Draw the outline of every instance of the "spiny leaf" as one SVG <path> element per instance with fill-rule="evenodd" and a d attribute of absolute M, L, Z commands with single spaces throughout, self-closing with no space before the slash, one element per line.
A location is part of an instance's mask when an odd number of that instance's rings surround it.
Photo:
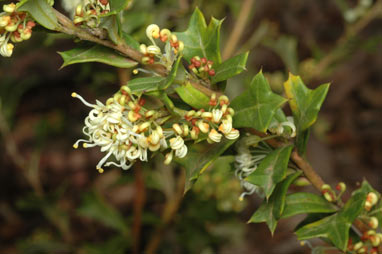
<path fill-rule="evenodd" d="M 223 139 L 220 143 L 206 144 L 207 143 L 200 144 L 200 143 L 189 146 L 189 150 L 186 157 L 182 158 L 183 159 L 176 158 L 175 161 L 184 167 L 186 171 L 186 179 L 185 192 L 189 190 L 194 182 L 195 182 L 201 173 L 210 165 L 227 149 L 233 144 L 236 140 Z"/>
<path fill-rule="evenodd" d="M 337 213 L 312 223 L 306 225 L 298 229 L 296 232 L 299 240 L 303 240 L 320 237 L 326 238 L 330 240 L 336 247 L 343 251 L 346 249 L 349 237 L 349 230 L 353 222 L 364 209 L 364 205 L 366 198 L 367 194 L 372 190 L 371 186 L 365 181 L 364 181 L 360 189 L 354 192 L 351 198 L 347 202 L 343 208 Z"/>
<path fill-rule="evenodd" d="M 99 195 L 95 193 L 88 193 L 83 196 L 83 202 L 82 206 L 78 209 L 78 213 L 82 216 L 88 217 L 98 221 L 107 226 L 117 230 L 125 235 L 128 233 L 128 229 L 126 223 L 121 215 L 118 210 L 111 206 Z"/>
<path fill-rule="evenodd" d="M 194 88 L 189 82 L 184 85 L 180 86 L 175 89 L 176 93 L 180 96 L 182 100 L 191 106 L 196 109 L 207 108 L 209 107 L 209 97 L 200 91 L 195 88 Z"/>
<path fill-rule="evenodd" d="M 130 88 L 132 92 L 146 92 L 155 91 L 159 89 L 160 85 L 164 83 L 166 79 L 165 77 L 144 77 L 142 78 L 136 78 L 129 81 L 128 82 L 127 84 L 129 88 Z"/>
<path fill-rule="evenodd" d="M 285 177 L 290 155 L 292 150 L 293 146 L 286 146 L 277 149 L 272 152 L 265 157 L 260 164 L 257 169 L 246 178 L 247 181 L 253 184 L 261 187 L 264 191 L 266 198 L 268 199 L 272 193 L 277 183 L 281 182 Z"/>
<path fill-rule="evenodd" d="M 298 214 L 319 213 L 332 213 L 337 211 L 336 207 L 330 203 L 321 196 L 311 193 L 301 192 L 291 194 L 286 197 L 286 202 L 285 209 L 282 215 L 282 218 L 290 217 Z"/>
<path fill-rule="evenodd" d="M 216 75 L 211 78 L 211 83 L 214 84 L 228 79 L 239 74 L 244 70 L 246 69 L 246 64 L 249 52 L 245 52 L 245 53 L 240 54 L 229 59 L 218 65 L 216 66 L 218 67 L 213 67 L 215 70 L 215 74 Z"/>
<path fill-rule="evenodd" d="M 25 2 L 18 5 L 18 11 L 25 11 L 29 13 L 37 23 L 50 30 L 55 30 L 59 27 L 57 20 L 56 16 L 55 16 L 53 8 L 48 4 L 46 0 L 30 0 Z"/>
<path fill-rule="evenodd" d="M 236 111 L 233 119 L 234 127 L 238 128 L 241 127 L 247 127 L 256 129 L 265 133 L 277 109 L 288 100 L 274 93 L 273 93 L 267 81 L 261 71 L 253 78 L 253 79 L 248 90 L 238 96 L 232 101 L 231 106 Z"/>
<path fill-rule="evenodd" d="M 273 236 L 273 234 L 277 225 L 277 221 L 280 219 L 285 207 L 285 197 L 288 189 L 290 185 L 301 173 L 300 171 L 290 175 L 284 180 L 277 185 L 273 193 L 267 202 L 266 198 L 258 209 L 252 216 L 248 222 L 251 223 L 255 223 L 266 222 Z"/>
<path fill-rule="evenodd" d="M 310 127 L 316 120 L 318 113 L 323 102 L 325 98 L 329 88 L 329 84 L 324 84 L 313 90 L 307 88 L 299 76 L 295 76 L 290 73 L 289 78 L 284 84 L 284 89 L 287 96 L 289 100 L 289 104 L 292 110 L 296 122 L 298 126 L 299 131 L 303 131 Z"/>
<path fill-rule="evenodd" d="M 183 41 L 184 45 L 184 51 L 183 49 L 184 58 L 189 61 L 192 57 L 196 56 L 205 57 L 210 60 L 217 64 L 221 64 L 220 47 L 220 28 L 223 20 L 219 20 L 212 18 L 208 27 L 203 15 L 197 7 L 191 17 L 189 25 L 186 31 L 178 33 L 175 33 L 179 40 Z"/>
<path fill-rule="evenodd" d="M 81 45 L 73 49 L 63 52 L 57 52 L 60 54 L 64 61 L 63 65 L 60 67 L 62 68 L 69 65 L 77 63 L 92 62 L 98 62 L 103 63 L 117 67 L 124 68 L 130 68 L 136 66 L 137 62 L 128 59 L 118 54 L 113 50 L 100 45 Z"/>

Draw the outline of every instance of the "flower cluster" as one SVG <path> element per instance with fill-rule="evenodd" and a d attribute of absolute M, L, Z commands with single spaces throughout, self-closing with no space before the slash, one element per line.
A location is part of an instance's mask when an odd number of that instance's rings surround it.
<path fill-rule="evenodd" d="M 16 12 L 16 6 L 13 2 L 9 4 L 3 6 L 4 12 L 0 13 L 0 54 L 4 57 L 9 57 L 13 54 L 14 44 L 8 41 L 10 40 L 14 43 L 18 43 L 27 40 L 31 37 L 32 33 L 32 29 L 35 25 L 35 23 L 26 12 Z"/>
<path fill-rule="evenodd" d="M 153 44 L 148 46 L 144 44 L 140 44 L 140 51 L 144 56 L 141 61 L 146 64 L 154 64 L 156 61 L 165 66 L 170 70 L 174 61 L 179 53 L 183 51 L 184 47 L 184 43 L 178 39 L 176 35 L 172 33 L 169 29 L 163 28 L 165 29 L 160 29 L 158 25 L 154 24 L 150 24 L 146 29 L 146 34 L 149 39 Z M 155 39 L 158 39 L 164 43 L 165 43 L 165 52 L 163 55 L 160 48 L 156 43 Z"/>
<path fill-rule="evenodd" d="M 191 71 L 199 77 L 205 79 L 206 79 L 210 76 L 214 76 L 215 75 L 215 71 L 212 67 L 213 65 L 213 61 L 209 60 L 208 61 L 205 57 L 201 58 L 198 56 L 194 56 L 191 60 L 190 59 L 191 63 L 188 67 Z"/>
<path fill-rule="evenodd" d="M 243 200 L 246 195 L 250 195 L 256 192 L 259 196 L 263 196 L 261 188 L 246 181 L 245 178 L 255 171 L 260 163 L 273 149 L 264 142 L 260 142 L 260 138 L 257 136 L 248 136 L 241 139 L 237 144 L 238 155 L 235 158 L 236 163 L 235 168 L 236 168 L 235 173 L 236 176 L 240 181 L 242 187 L 245 191 L 240 195 L 239 199 Z"/>
<path fill-rule="evenodd" d="M 80 4 L 76 6 L 73 22 L 77 25 L 85 25 L 92 28 L 98 27 L 100 23 L 100 15 L 108 13 L 110 10 L 110 5 L 108 0 L 84 0 L 84 4 Z"/>
<path fill-rule="evenodd" d="M 173 157 L 184 158 L 187 154 L 188 148 L 185 142 L 189 140 L 195 140 L 203 137 L 198 133 L 202 133 L 209 143 L 221 141 L 223 135 L 228 139 L 235 139 L 239 137 L 239 131 L 232 127 L 232 117 L 234 113 L 232 109 L 228 107 L 229 101 L 226 96 L 220 96 L 219 103 L 213 95 L 210 102 L 216 106 L 211 107 L 212 112 L 207 112 L 203 110 L 196 111 L 192 110 L 187 112 L 183 119 L 183 123 L 173 123 L 171 128 L 164 128 L 165 120 L 164 112 L 146 109 L 144 99 L 134 95 L 127 86 L 123 86 L 120 91 L 106 101 L 106 105 L 96 100 L 96 104 L 91 104 L 87 102 L 77 93 L 73 93 L 72 96 L 81 100 L 84 104 L 92 109 L 89 114 L 85 119 L 85 126 L 82 132 L 89 138 L 85 139 L 79 139 L 72 147 L 77 148 L 82 141 L 84 148 L 99 146 L 102 152 L 107 153 L 99 162 L 96 168 L 102 173 L 104 166 L 114 165 L 126 169 L 130 168 L 136 160 L 144 161 L 148 161 L 148 151 L 154 152 L 159 151 L 166 153 L 164 163 L 167 164 L 171 163 Z M 113 160 L 109 160 L 112 154 L 117 162 Z"/>
<path fill-rule="evenodd" d="M 294 123 L 294 118 L 290 116 L 288 116 L 284 122 L 279 122 L 275 121 L 271 123 L 268 129 L 268 131 L 279 136 L 283 136 L 287 138 L 292 138 L 296 136 L 296 127 Z"/>

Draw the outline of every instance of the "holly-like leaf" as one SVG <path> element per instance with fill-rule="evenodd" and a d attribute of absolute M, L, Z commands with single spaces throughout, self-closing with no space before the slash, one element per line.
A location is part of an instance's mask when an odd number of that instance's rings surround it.
<path fill-rule="evenodd" d="M 194 182 L 195 182 L 201 173 L 206 169 L 226 150 L 233 144 L 236 140 L 223 139 L 220 143 L 206 144 L 207 143 L 199 144 L 201 143 L 194 144 L 190 146 L 186 157 L 181 159 L 176 157 L 175 161 L 184 167 L 186 171 L 186 177 L 185 192 L 189 190 Z"/>
<path fill-rule="evenodd" d="M 297 125 L 300 133 L 308 128 L 316 121 L 318 113 L 325 98 L 329 88 L 329 84 L 324 84 L 320 86 L 313 90 L 307 88 L 299 76 L 295 76 L 290 73 L 289 78 L 284 84 L 284 89 L 287 96 L 289 100 L 289 104 L 295 118 Z"/>
<path fill-rule="evenodd" d="M 246 64 L 249 52 L 245 52 L 245 53 L 240 54 L 229 59 L 220 64 L 215 67 L 213 67 L 215 70 L 215 74 L 216 75 L 211 78 L 211 83 L 214 84 L 228 79 L 239 74 L 244 70 L 246 70 Z"/>
<path fill-rule="evenodd" d="M 146 92 L 155 91 L 159 89 L 160 85 L 164 83 L 166 79 L 165 77 L 144 77 L 142 78 L 136 78 L 129 81 L 128 82 L 127 84 L 129 88 L 130 88 L 132 92 Z"/>
<path fill-rule="evenodd" d="M 354 192 L 343 208 L 337 213 L 312 223 L 306 225 L 298 229 L 296 232 L 299 240 L 303 240 L 320 237 L 326 238 L 330 240 L 336 247 L 343 251 L 346 249 L 349 237 L 349 230 L 353 222 L 364 209 L 364 205 L 366 198 L 367 194 L 372 190 L 371 186 L 365 181 L 364 181 L 360 189 Z"/>
<path fill-rule="evenodd" d="M 245 180 L 253 184 L 261 187 L 264 191 L 266 198 L 268 199 L 272 193 L 275 188 L 276 184 L 282 181 L 285 177 L 289 159 L 293 146 L 284 146 L 286 147 L 281 147 L 268 154 L 262 161 L 255 171 L 248 176 Z"/>
<path fill-rule="evenodd" d="M 273 93 L 267 81 L 261 71 L 252 79 L 249 89 L 242 94 L 238 96 L 232 101 L 231 106 L 235 111 L 233 122 L 235 128 L 246 127 L 252 128 L 265 133 L 275 113 L 287 100 L 277 94 Z"/>
<path fill-rule="evenodd" d="M 257 210 L 252 216 L 248 222 L 251 223 L 255 223 L 266 222 L 273 236 L 273 234 L 277 225 L 277 221 L 280 219 L 283 212 L 284 211 L 286 195 L 288 189 L 290 185 L 297 177 L 301 175 L 300 171 L 290 175 L 284 180 L 277 185 L 273 193 L 267 202 L 266 198 L 261 205 Z"/>
<path fill-rule="evenodd" d="M 114 14 L 124 10 L 132 1 L 133 0 L 109 0 L 111 13 L 113 13 Z"/>
<path fill-rule="evenodd" d="M 173 82 L 174 81 L 177 74 L 178 68 L 182 58 L 180 55 L 178 58 L 172 66 L 171 71 L 168 76 L 167 75 L 166 81 L 161 84 L 160 89 L 167 89 Z"/>
<path fill-rule="evenodd" d="M 100 45 L 81 45 L 73 49 L 63 52 L 57 52 L 60 54 L 64 61 L 63 65 L 60 67 L 62 68 L 69 65 L 77 63 L 94 62 L 98 62 L 122 68 L 130 68 L 135 66 L 139 63 L 128 59 L 118 54 L 113 50 Z"/>
<path fill-rule="evenodd" d="M 196 109 L 207 108 L 209 107 L 209 104 L 210 98 L 202 92 L 195 88 L 194 88 L 189 82 L 184 85 L 180 86 L 175 89 L 176 93 L 181 97 L 181 99 L 189 105 Z"/>
<path fill-rule="evenodd" d="M 216 64 L 221 64 L 220 45 L 220 28 L 223 20 L 219 20 L 212 18 L 208 26 L 207 25 L 203 15 L 200 10 L 196 8 L 192 16 L 187 30 L 179 33 L 175 33 L 179 40 L 183 41 L 184 45 L 184 51 L 183 49 L 184 58 L 189 61 L 192 57 L 197 56 L 204 57 L 212 61 Z"/>
<path fill-rule="evenodd" d="M 120 35 L 120 22 L 117 16 L 115 15 L 111 15 L 109 16 L 103 17 L 101 20 L 100 27 L 106 29 L 107 33 L 108 31 L 108 36 L 110 40 L 114 42 L 116 44 L 121 44 L 122 41 Z"/>
<path fill-rule="evenodd" d="M 17 10 L 20 11 L 25 11 L 29 13 L 37 23 L 50 30 L 55 30 L 59 27 L 58 22 L 53 10 L 52 6 L 49 5 L 46 0 L 28 0 L 23 3 L 19 4 Z"/>
<path fill-rule="evenodd" d="M 124 219 L 122 215 L 115 208 L 110 205 L 99 195 L 95 193 L 86 193 L 83 198 L 83 204 L 78 210 L 79 215 L 93 219 L 100 222 L 105 225 L 118 231 L 125 235 L 128 233 L 128 228 Z"/>
<path fill-rule="evenodd" d="M 291 194 L 286 197 L 286 204 L 285 209 L 282 215 L 282 218 L 290 217 L 298 214 L 321 213 L 333 213 L 337 211 L 336 207 L 330 203 L 321 196 L 311 193 L 301 192 Z"/>

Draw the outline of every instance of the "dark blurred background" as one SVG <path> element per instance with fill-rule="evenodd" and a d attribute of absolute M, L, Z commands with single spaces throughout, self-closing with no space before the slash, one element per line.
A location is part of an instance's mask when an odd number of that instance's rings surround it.
<path fill-rule="evenodd" d="M 309 246 L 301 246 L 292 232 L 301 217 L 282 220 L 272 238 L 265 224 L 245 224 L 261 201 L 258 197 L 249 197 L 243 202 L 237 201 L 242 189 L 231 168 L 222 159 L 208 170 L 182 200 L 182 169 L 162 166 L 161 158 L 128 171 L 110 167 L 102 176 L 94 169 L 102 154 L 96 149 L 73 149 L 72 144 L 82 136 L 82 126 L 89 109 L 70 97 L 71 92 L 76 91 L 92 103 L 96 99 L 104 101 L 118 90 L 119 84 L 130 78 L 130 71 L 122 70 L 96 63 L 72 65 L 61 69 L 62 60 L 57 52 L 73 48 L 76 44 L 66 36 L 35 31 L 29 41 L 17 45 L 11 58 L 0 58 L 0 129 L 1 133 L 0 180 L 0 254 L 27 253 L 61 253 L 96 254 L 143 253 L 151 248 L 154 253 L 235 253 L 240 254 L 264 253 L 275 254 L 310 253 Z M 145 27 L 152 23 L 178 31 L 186 29 L 190 15 L 196 6 L 200 8 L 209 22 L 210 17 L 225 18 L 221 33 L 222 55 L 224 59 L 250 49 L 247 71 L 228 82 L 227 93 L 232 99 L 245 89 L 252 77 L 262 68 L 274 90 L 282 94 L 282 83 L 287 79 L 288 71 L 301 76 L 310 89 L 327 82 L 331 83 L 329 94 L 313 130 L 309 144 L 308 157 L 314 167 L 329 184 L 345 181 L 351 191 L 365 178 L 381 193 L 382 185 L 382 1 L 364 0 L 250 0 L 237 1 L 221 0 L 198 1 L 178 0 L 138 0 L 126 12 L 123 28 L 139 41 L 144 42 Z M 64 11 L 58 0 L 54 7 Z M 320 241 L 312 241 L 313 245 L 326 244 Z"/>

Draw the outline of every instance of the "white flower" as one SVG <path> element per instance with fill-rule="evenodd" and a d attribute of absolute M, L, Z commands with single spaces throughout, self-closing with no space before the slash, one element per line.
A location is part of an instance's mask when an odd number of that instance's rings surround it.
<path fill-rule="evenodd" d="M 181 148 L 176 150 L 175 153 L 176 156 L 180 158 L 182 158 L 186 156 L 188 151 L 188 149 L 186 145 L 184 144 Z"/>
<path fill-rule="evenodd" d="M 217 109 L 213 109 L 212 112 L 212 121 L 215 123 L 219 123 L 222 117 L 223 113 L 221 110 Z"/>
<path fill-rule="evenodd" d="M 232 128 L 230 132 L 226 134 L 225 133 L 225 137 L 228 139 L 232 139 L 230 140 L 236 139 L 240 136 L 240 132 L 236 129 Z"/>
<path fill-rule="evenodd" d="M 228 120 L 224 119 L 226 120 L 223 120 L 221 125 L 219 126 L 218 130 L 224 134 L 227 134 L 231 132 L 232 128 L 232 122 Z"/>
<path fill-rule="evenodd" d="M 0 54 L 4 57 L 10 57 L 12 55 L 14 46 L 12 43 L 7 43 L 7 41 L 4 41 L 0 49 Z"/>
<path fill-rule="evenodd" d="M 128 120 L 128 111 L 121 105 L 117 102 L 113 101 L 106 105 L 96 100 L 96 104 L 91 104 L 85 101 L 82 97 L 75 93 L 71 96 L 79 99 L 87 106 L 92 108 L 85 120 L 85 127 L 83 128 L 83 132 L 89 139 L 79 139 L 72 147 L 77 148 L 80 142 L 83 142 L 83 146 L 86 148 L 97 146 L 99 146 L 101 151 L 107 153 L 99 162 L 96 167 L 100 173 L 104 172 L 103 167 L 104 165 L 108 166 L 113 165 L 126 169 L 130 168 L 133 164 L 135 160 L 147 161 L 147 149 L 149 146 L 147 139 L 143 134 L 138 134 L 139 127 Z M 112 154 L 118 162 L 108 161 Z"/>
<path fill-rule="evenodd" d="M 212 129 L 209 133 L 208 138 L 214 142 L 218 143 L 219 142 L 221 141 L 223 135 L 219 133 L 214 129 Z"/>
<path fill-rule="evenodd" d="M 183 141 L 182 137 L 178 136 L 175 138 L 171 138 L 170 141 L 170 146 L 173 150 L 177 150 L 181 148 L 184 144 L 184 139 Z"/>

